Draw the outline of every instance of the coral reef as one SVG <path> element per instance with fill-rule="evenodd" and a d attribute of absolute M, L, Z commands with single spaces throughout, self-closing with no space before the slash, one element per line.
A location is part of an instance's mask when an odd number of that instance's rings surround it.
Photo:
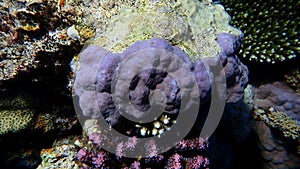
<path fill-rule="evenodd" d="M 208 147 L 208 140 L 200 138 L 188 139 L 180 141 L 175 147 L 174 149 L 167 152 L 163 154 L 157 154 L 156 144 L 154 140 L 150 141 L 145 148 L 149 150 L 149 157 L 136 159 L 131 159 L 123 157 L 126 153 L 128 153 L 136 151 L 136 149 L 142 147 L 139 144 L 139 139 L 135 137 L 130 138 L 128 141 L 119 143 L 115 155 L 107 152 L 101 147 L 103 141 L 107 141 L 106 138 L 101 135 L 98 130 L 97 133 L 90 133 L 88 140 L 83 140 L 83 144 L 84 144 L 78 152 L 77 155 L 78 164 L 83 168 L 101 168 L 105 167 L 110 168 L 129 168 L 133 167 L 142 168 L 176 168 L 176 166 L 183 166 L 186 168 L 208 168 L 209 164 L 209 159 L 201 155 Z"/>
<path fill-rule="evenodd" d="M 1 156 L 0 165 L 4 168 L 35 168 L 40 164 L 40 159 L 38 155 L 41 149 L 49 146 L 55 138 L 72 133 L 80 133 L 81 131 L 77 118 L 71 105 L 66 105 L 65 98 L 67 97 L 61 97 L 61 99 L 55 98 L 58 103 L 51 102 L 50 95 L 35 88 L 40 95 L 38 95 L 33 91 L 28 89 L 24 83 L 18 83 L 19 87 L 11 86 L 7 90 L 0 92 L 0 147 L 3 152 Z"/>
<path fill-rule="evenodd" d="M 0 132 L 0 136 L 10 133 L 16 133 L 22 131 L 22 130 L 30 128 L 32 124 L 34 121 L 34 115 L 35 115 L 34 111 L 26 109 L 24 110 L 0 110 L 0 128 L 1 128 Z"/>
<path fill-rule="evenodd" d="M 8 92 L 8 91 L 0 93 L 0 124 L 1 130 L 0 135 L 3 136 L 13 134 L 26 129 L 31 132 L 41 131 L 44 133 L 56 131 L 62 132 L 74 128 L 74 126 L 78 125 L 76 116 L 74 114 L 70 115 L 70 113 L 72 110 L 69 106 L 65 105 L 64 106 L 60 106 L 53 104 L 49 107 L 44 105 L 44 103 L 40 103 L 40 105 L 37 105 L 39 98 L 35 98 L 34 95 L 29 93 L 28 90 L 17 92 Z M 46 104 L 50 105 L 52 103 L 48 102 Z"/>
<path fill-rule="evenodd" d="M 33 106 L 34 106 L 34 98 L 30 95 L 27 93 L 23 91 L 15 93 L 11 93 L 0 92 L 0 109 L 4 110 L 5 108 L 6 110 L 9 109 L 17 110 L 24 109 L 28 109 Z"/>
<path fill-rule="evenodd" d="M 209 0 L 138 0 L 102 0 L 98 1 L 82 0 L 19 0 L 1 2 L 0 13 L 0 145 L 2 152 L 0 164 L 4 168 L 21 168 L 25 166 L 44 168 L 244 168 L 300 168 L 299 114 L 300 103 L 299 94 L 294 94 L 298 89 L 298 70 L 285 76 L 287 83 L 294 91 L 281 82 L 246 87 L 248 82 L 248 68 L 240 62 L 238 56 L 243 38 L 245 43 L 241 52 L 247 58 L 260 62 L 275 63 L 290 59 L 299 54 L 298 29 L 298 1 L 292 7 L 290 0 L 284 2 L 256 1 L 222 1 L 226 5 L 235 4 L 235 8 L 226 8 L 230 12 L 239 9 L 244 11 L 234 14 L 232 22 L 236 26 L 243 29 L 245 36 L 237 29 L 229 25 L 230 18 L 221 5 Z M 194 96 L 201 100 L 195 124 L 186 137 L 164 153 L 159 153 L 160 145 L 153 137 L 163 140 L 164 132 L 173 131 L 176 124 L 180 124 L 181 102 L 183 97 Z M 209 138 L 197 138 L 198 133 L 210 108 L 214 89 L 212 83 L 226 80 L 226 88 L 218 90 L 226 93 L 226 104 L 222 119 L 214 134 Z M 172 72 L 182 67 L 194 77 L 198 90 L 189 93 L 184 91 Z M 115 76 L 122 80 L 129 78 L 128 86 L 124 85 L 116 91 L 128 97 L 132 107 L 127 103 L 121 106 L 114 102 L 122 96 L 113 97 Z M 79 119 L 85 121 L 82 132 L 73 108 L 70 91 L 65 88 L 68 82 L 68 78 L 72 78 L 69 85 L 79 101 L 80 114 L 76 112 Z M 103 115 L 109 126 L 129 137 L 125 140 L 115 137 L 109 139 L 112 129 L 105 130 L 99 120 Z M 142 118 L 148 116 L 147 111 L 165 104 L 160 114 L 150 122 L 144 122 Z M 145 158 L 128 158 L 142 149 L 148 154 Z M 152 101 L 158 98 L 155 91 L 161 91 L 166 96 L 153 105 Z M 116 152 L 106 150 L 105 142 L 115 146 Z M 149 56 L 149 63 L 140 62 L 144 56 Z M 223 66 L 221 71 L 214 71 L 219 62 Z M 182 62 L 177 62 L 164 56 L 174 56 Z M 181 80 L 191 83 L 183 72 Z M 158 59 L 152 62 L 152 56 L 162 56 L 163 60 Z M 276 19 L 272 15 L 284 16 L 286 20 Z M 82 53 L 78 54 L 85 42 L 87 42 Z M 258 166 L 260 161 L 255 161 L 261 157 L 263 166 Z M 144 144 L 141 140 L 146 138 L 151 140 Z M 146 68 L 147 64 L 152 66 L 160 69 Z M 269 8 L 261 13 L 260 8 L 267 8 L 269 4 Z M 145 68 L 134 74 L 138 67 Z M 251 123 L 256 135 L 252 136 Z M 244 18 L 248 23 L 236 21 Z M 250 122 L 251 113 L 256 117 Z M 258 147 L 258 153 L 250 149 Z M 64 138 L 71 134 L 81 135 Z M 134 122 L 131 118 L 141 120 Z M 258 139 L 257 146 L 254 139 Z M 266 18 L 272 18 L 265 22 Z"/>
<path fill-rule="evenodd" d="M 242 57 L 258 62 L 275 63 L 291 59 L 299 55 L 300 46 L 299 35 L 299 28 L 300 24 L 299 15 L 300 7 L 299 1 L 287 0 L 288 1 L 280 0 L 272 1 L 258 0 L 247 1 L 239 0 L 221 0 L 222 4 L 224 4 L 226 11 L 228 11 L 232 17 L 231 24 L 244 32 L 245 37 L 241 53 Z"/>
<path fill-rule="evenodd" d="M 101 33 L 97 33 L 94 44 L 101 44 L 102 47 L 113 52 L 121 52 L 137 41 L 148 40 L 151 38 L 161 38 L 165 39 L 183 50 L 194 60 L 200 57 L 213 57 L 217 56 L 220 48 L 215 40 L 218 33 L 229 33 L 237 35 L 241 35 L 242 33 L 228 24 L 230 18 L 224 10 L 222 6 L 217 4 L 213 4 L 208 1 L 184 1 L 171 1 L 165 0 L 163 1 L 139 1 L 133 4 L 128 4 L 126 3 L 121 6 L 116 15 L 111 18 Z"/>
<path fill-rule="evenodd" d="M 252 96 L 248 99 L 253 105 L 253 110 L 252 115 L 254 119 L 252 125 L 252 127 L 258 138 L 258 144 L 262 159 L 261 168 L 299 168 L 299 154 L 297 154 L 299 150 L 298 143 L 300 131 L 299 116 L 299 102 L 299 94 L 297 94 L 283 82 L 274 82 L 272 83 L 263 84 L 256 87 L 252 87 Z"/>
<path fill-rule="evenodd" d="M 43 149 L 40 154 L 43 162 L 37 168 L 83 168 L 87 169 L 92 168 L 161 168 L 174 168 L 174 163 L 172 163 L 173 157 L 178 156 L 179 160 L 178 165 L 188 168 L 209 168 L 209 159 L 203 155 L 208 147 L 209 145 L 208 140 L 200 138 L 188 139 L 183 140 L 178 143 L 175 148 L 163 154 L 158 155 L 157 153 L 156 144 L 154 140 L 144 147 L 149 150 L 149 157 L 145 158 L 132 159 L 123 157 L 124 154 L 136 151 L 140 147 L 138 138 L 134 137 L 128 139 L 128 141 L 119 143 L 115 154 L 110 153 L 102 148 L 102 143 L 108 140 L 98 131 L 89 134 L 88 138 L 70 137 L 59 140 L 53 144 L 53 148 Z"/>
<path fill-rule="evenodd" d="M 182 59 L 187 66 L 194 74 L 198 85 L 200 98 L 203 100 L 210 98 L 210 90 L 211 80 L 205 65 L 216 64 L 218 58 L 207 58 L 196 61 L 194 65 L 187 55 L 182 51 L 176 47 L 171 46 L 166 40 L 160 39 L 150 39 L 150 40 L 137 42 L 120 54 L 114 54 L 102 48 L 93 45 L 89 46 L 81 53 L 80 60 L 80 68 L 76 75 L 74 88 L 75 94 L 79 96 L 79 104 L 84 116 L 95 118 L 101 117 L 102 114 L 111 126 L 122 125 L 118 127 L 123 130 L 135 128 L 136 124 L 132 124 L 124 119 L 120 114 L 114 105 L 111 94 L 113 92 L 111 88 L 114 73 L 118 70 L 128 70 L 121 76 L 132 78 L 129 87 L 130 91 L 129 96 L 134 107 L 140 111 L 146 110 L 150 107 L 150 103 L 148 99 L 151 90 L 158 88 L 166 94 L 166 102 L 168 106 L 165 109 L 163 114 L 159 117 L 160 121 L 156 121 L 148 126 L 140 126 L 137 132 L 134 130 L 132 134 L 140 133 L 142 136 L 145 133 L 155 135 L 166 130 L 178 113 L 180 103 L 180 99 L 178 91 L 178 86 L 172 77 L 162 70 L 148 69 L 144 70 L 134 77 L 130 77 L 132 73 L 128 68 L 120 68 L 121 61 L 125 60 L 129 56 L 134 58 L 128 63 L 135 63 L 137 62 L 132 55 L 139 51 L 144 51 L 142 55 L 146 55 L 145 50 L 150 49 L 156 49 L 156 53 L 162 58 L 168 56 L 168 52 Z M 219 57 L 224 66 L 224 72 L 228 84 L 227 89 L 227 102 L 236 102 L 242 99 L 244 94 L 244 88 L 246 87 L 248 80 L 247 76 L 248 72 L 247 68 L 242 64 L 234 54 L 238 42 L 236 36 L 221 33 L 218 37 L 220 45 L 224 50 Z M 137 118 L 145 116 L 145 112 L 129 111 L 131 104 L 124 104 L 121 108 L 128 114 Z M 170 63 L 161 66 L 172 70 L 176 67 L 180 67 L 175 61 L 169 60 Z M 126 95 L 127 91 L 127 87 L 123 87 L 117 91 Z M 152 67 L 160 66 L 157 61 L 153 63 Z M 180 96 L 192 96 L 189 94 L 181 93 Z M 163 60 L 160 64 L 166 64 Z M 163 52 L 157 49 L 164 49 Z M 197 92 L 191 95 L 196 96 Z M 152 58 L 152 55 L 147 56 Z"/>
<path fill-rule="evenodd" d="M 275 109 L 271 107 L 267 112 L 261 109 L 255 110 L 254 113 L 254 118 L 257 119 L 262 120 L 271 127 L 274 128 L 278 128 L 282 133 L 285 137 L 295 139 L 299 139 L 300 135 L 300 126 L 299 122 L 291 118 L 286 114 L 284 112 L 280 112 L 273 110 Z"/>
<path fill-rule="evenodd" d="M 0 108 L 1 148 L 2 152 L 0 164 L 3 168 L 35 168 L 39 162 L 39 158 L 35 155 L 43 146 L 46 147 L 56 137 L 73 132 L 79 127 L 76 116 L 73 109 L 65 108 L 69 106 L 72 108 L 71 104 L 65 107 L 61 104 L 66 104 L 67 100 L 71 103 L 71 98 L 67 98 L 65 89 L 70 71 L 69 63 L 74 54 L 79 52 L 86 39 L 94 35 L 93 30 L 90 26 L 81 22 L 82 13 L 77 5 L 69 2 L 65 6 L 59 3 L 63 1 L 49 0 L 16 0 L 12 1 L 0 1 Z M 80 39 L 75 40 L 68 36 L 67 29 L 73 25 L 78 30 Z M 55 99 L 55 105 L 51 98 Z M 56 106 L 57 102 L 59 106 L 58 110 Z"/>
<path fill-rule="evenodd" d="M 66 168 L 79 169 L 80 167 L 76 164 L 75 159 L 77 154 L 78 148 L 73 144 L 64 144 L 62 145 L 57 145 L 52 148 L 47 149 L 43 149 L 40 154 L 40 155 L 42 159 L 42 163 L 36 168 L 40 169 L 49 168 L 47 169 Z"/>
<path fill-rule="evenodd" d="M 21 72 L 29 72 L 35 69 L 46 69 L 50 70 L 61 71 L 64 66 L 68 66 L 69 61 L 73 54 L 69 52 L 72 48 L 75 51 L 80 51 L 76 48 L 80 47 L 79 39 L 83 43 L 86 39 L 85 35 L 91 38 L 92 34 L 84 30 L 91 30 L 89 29 L 82 29 L 81 32 L 84 32 L 77 41 L 68 36 L 66 29 L 73 25 L 83 25 L 80 21 L 81 12 L 78 12 L 78 7 L 70 4 L 66 7 L 58 11 L 57 4 L 58 2 L 54 0 L 38 1 L 15 1 L 8 3 L 5 1 L 1 2 L 0 15 L 1 24 L 0 31 L 0 56 L 0 80 L 7 80 L 13 78 Z M 86 28 L 82 26 L 78 28 Z"/>
<path fill-rule="evenodd" d="M 294 69 L 290 71 L 290 72 L 285 75 L 284 76 L 285 80 L 288 85 L 289 86 L 297 92 L 295 93 L 300 93 L 300 69 L 298 68 L 299 69 Z"/>
<path fill-rule="evenodd" d="M 295 148 L 293 149 L 294 144 L 293 141 L 288 141 L 279 137 L 275 135 L 269 127 L 262 121 L 254 121 L 253 124 L 253 128 L 258 137 L 258 143 L 260 150 L 261 155 L 263 159 L 263 162 L 260 168 L 265 169 L 285 168 L 290 169 L 295 168 L 299 168 L 300 166 L 300 160 L 299 156 L 295 150 Z"/>
<path fill-rule="evenodd" d="M 299 121 L 300 119 L 300 95 L 296 93 L 290 88 L 285 84 L 281 82 L 274 82 L 274 83 L 262 85 L 260 86 L 256 89 L 253 88 L 254 96 L 254 101 L 255 109 L 262 109 L 267 112 L 269 108 L 272 107 L 277 111 L 286 113 L 288 116 Z"/>

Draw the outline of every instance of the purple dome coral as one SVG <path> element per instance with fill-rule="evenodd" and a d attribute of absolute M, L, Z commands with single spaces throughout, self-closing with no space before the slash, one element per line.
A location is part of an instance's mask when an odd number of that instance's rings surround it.
<path fill-rule="evenodd" d="M 213 77 L 211 70 L 220 59 L 224 68 L 224 72 L 227 82 L 227 102 L 236 102 L 242 99 L 244 90 L 248 81 L 248 69 L 239 61 L 234 52 L 239 49 L 240 37 L 223 33 L 218 36 L 218 42 L 222 50 L 218 58 L 204 58 L 193 63 L 188 55 L 178 47 L 172 45 L 167 41 L 163 39 L 153 39 L 136 42 L 122 53 L 118 54 L 110 52 L 100 47 L 90 45 L 81 53 L 80 60 L 80 69 L 77 73 L 74 86 L 75 94 L 79 96 L 79 104 L 84 116 L 88 116 L 93 118 L 97 118 L 103 115 L 106 120 L 111 126 L 120 125 L 123 120 L 125 120 L 124 115 L 138 119 L 147 116 L 153 116 L 146 113 L 152 108 L 162 107 L 163 114 L 157 119 L 163 124 L 167 126 L 171 123 L 171 119 L 175 119 L 179 112 L 182 99 L 182 97 L 190 97 L 199 96 L 203 104 L 210 99 L 212 81 L 218 81 L 217 77 Z M 192 73 L 198 88 L 198 93 L 184 93 L 176 79 L 167 70 L 176 70 L 182 67 L 186 68 L 185 71 Z M 153 68 L 144 67 L 140 65 L 139 56 L 134 56 L 143 54 L 154 58 L 149 58 L 149 63 Z M 115 104 L 116 99 L 122 100 L 121 96 L 117 96 L 113 97 L 114 91 L 128 98 L 129 102 L 125 102 L 122 106 Z M 122 84 L 117 90 L 111 87 L 115 85 L 114 78 L 120 79 L 129 81 L 127 85 Z M 158 88 L 165 96 L 162 100 L 152 93 Z M 193 84 L 184 73 L 180 74 L 181 79 L 191 85 Z M 175 56 L 183 62 L 179 63 L 167 56 Z M 151 97 L 156 99 L 159 103 L 151 103 Z M 124 110 L 125 114 L 121 114 L 119 110 Z M 152 131 L 153 136 L 157 133 Z M 127 67 L 123 66 L 125 61 Z M 188 104 L 195 105 L 195 103 L 189 103 Z M 161 59 L 162 55 L 166 58 Z M 133 108 L 137 110 L 133 112 Z M 125 127 L 124 124 L 120 128 Z"/>

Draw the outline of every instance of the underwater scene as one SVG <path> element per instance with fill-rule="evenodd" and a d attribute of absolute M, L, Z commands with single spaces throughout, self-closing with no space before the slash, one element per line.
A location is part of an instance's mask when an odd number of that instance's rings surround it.
<path fill-rule="evenodd" d="M 0 169 L 174 169 L 300 169 L 300 43 L 299 39 L 300 17 L 300 0 L 1 0 L 0 7 Z"/>

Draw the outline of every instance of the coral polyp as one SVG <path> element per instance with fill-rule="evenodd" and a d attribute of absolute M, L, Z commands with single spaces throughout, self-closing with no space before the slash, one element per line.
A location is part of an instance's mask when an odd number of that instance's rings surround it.
<path fill-rule="evenodd" d="M 242 57 L 249 59 L 251 61 L 271 63 L 277 63 L 294 58 L 300 53 L 300 43 L 299 39 L 300 21 L 299 17 L 300 5 L 300 1 L 288 0 L 274 0 L 276 1 L 254 0 L 247 1 L 241 0 L 222 0 L 222 3 L 230 14 L 232 18 L 231 23 L 234 26 L 242 30 L 245 35 L 243 46 L 241 53 Z"/>

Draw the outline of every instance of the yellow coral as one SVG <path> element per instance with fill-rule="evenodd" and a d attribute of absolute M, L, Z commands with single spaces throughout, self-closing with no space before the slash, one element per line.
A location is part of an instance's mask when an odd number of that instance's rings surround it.
<path fill-rule="evenodd" d="M 297 149 L 297 153 L 300 154 L 300 138 L 298 138 L 298 144 Z"/>
<path fill-rule="evenodd" d="M 267 114 L 267 115 L 269 119 L 269 125 L 276 128 L 277 127 L 282 131 L 285 137 L 290 137 L 294 139 L 297 139 L 300 135 L 300 126 L 297 121 L 291 118 L 286 114 L 283 112 L 274 111 L 272 112 Z"/>
<path fill-rule="evenodd" d="M 260 109 L 255 110 L 254 117 L 254 118 L 265 121 L 265 123 L 274 128 L 278 128 L 283 134 L 286 138 L 287 137 L 294 139 L 298 139 L 300 136 L 300 125 L 297 120 L 295 120 L 288 116 L 286 113 L 278 111 L 271 107 L 271 108 L 267 111 Z"/>
<path fill-rule="evenodd" d="M 297 93 L 300 93 L 300 71 L 299 69 L 295 69 L 293 70 L 289 73 L 284 76 L 285 78 L 285 80 L 290 87 L 294 89 Z"/>
<path fill-rule="evenodd" d="M 40 130 L 41 130 L 46 133 L 47 132 L 54 129 L 54 125 L 53 120 L 50 114 L 39 114 L 37 118 L 37 121 L 34 128 Z"/>
<path fill-rule="evenodd" d="M 158 1 L 152 1 L 144 0 L 142 1 L 138 1 L 135 5 L 131 4 L 123 4 L 116 15 L 109 20 L 106 20 L 105 26 L 101 26 L 102 33 L 101 31 L 93 43 L 113 52 L 122 52 L 136 41 L 147 40 L 151 38 L 162 38 L 168 41 L 173 45 L 178 47 L 185 51 L 193 60 L 197 60 L 200 57 L 217 57 L 221 49 L 216 40 L 217 34 L 224 32 L 231 33 L 237 35 L 242 35 L 241 31 L 231 27 L 228 23 L 230 18 L 221 5 L 217 4 L 209 4 L 210 0 L 205 2 L 193 0 L 169 1 L 170 0 Z"/>
<path fill-rule="evenodd" d="M 232 17 L 232 25 L 244 31 L 245 36 L 243 46 L 240 52 L 241 56 L 250 60 L 250 61 L 274 63 L 277 63 L 294 58 L 299 56 L 300 51 L 299 34 L 299 9 L 300 1 L 286 0 L 276 0 L 272 1 L 258 0 L 254 1 L 234 0 L 222 0 L 222 2 Z"/>
<path fill-rule="evenodd" d="M 39 24 L 32 25 L 28 24 L 25 25 L 19 28 L 24 30 L 27 31 L 36 31 L 40 29 L 40 28 Z"/>
<path fill-rule="evenodd" d="M 94 28 L 89 26 L 83 25 L 75 25 L 75 29 L 78 31 L 80 38 L 80 39 L 83 44 L 86 40 L 95 36 L 95 32 L 96 33 Z"/>
<path fill-rule="evenodd" d="M 0 113 L 0 135 L 3 135 L 9 133 L 15 133 L 27 128 L 32 124 L 34 117 L 34 112 L 28 109 L 24 110 L 1 110 Z"/>

